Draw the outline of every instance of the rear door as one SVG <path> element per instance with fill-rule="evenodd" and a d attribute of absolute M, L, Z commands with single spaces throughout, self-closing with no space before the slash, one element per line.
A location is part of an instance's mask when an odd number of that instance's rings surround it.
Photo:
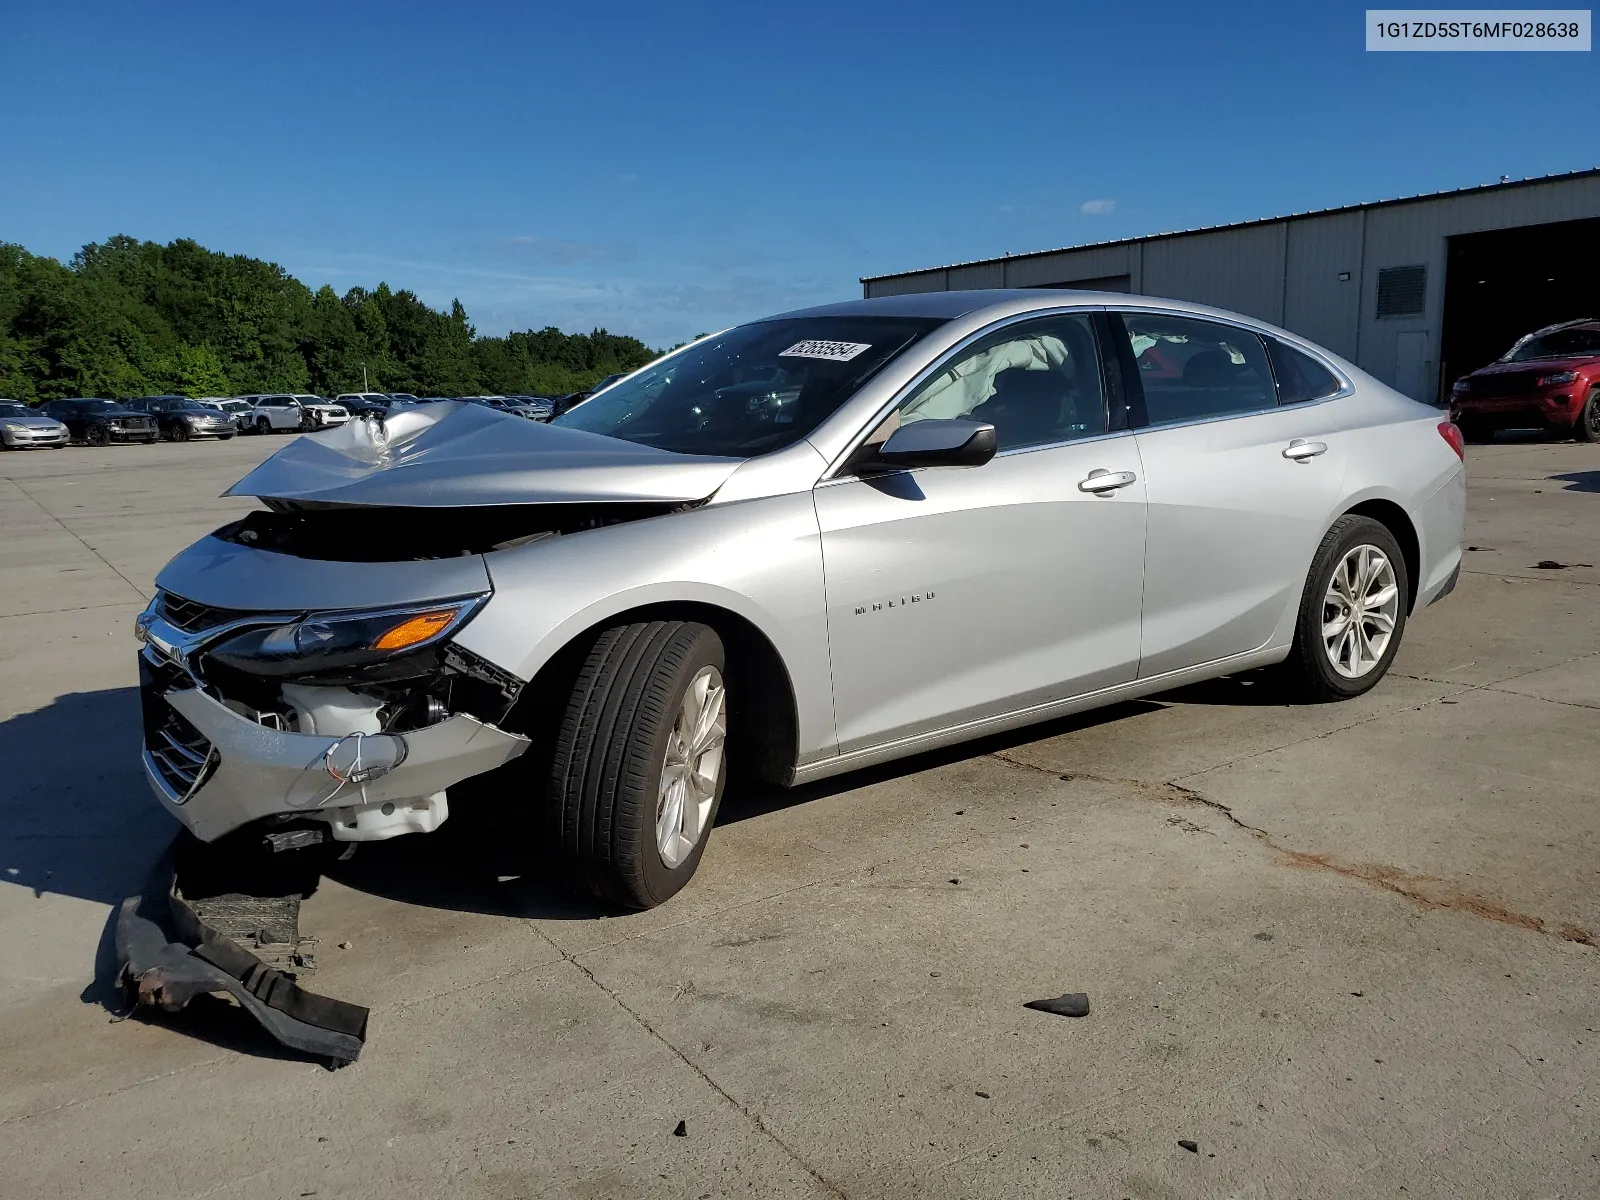
<path fill-rule="evenodd" d="M 995 425 L 1000 453 L 980 468 L 923 468 L 887 475 L 847 475 L 819 484 L 814 495 L 822 537 L 839 750 L 845 753 L 1042 704 L 1132 680 L 1137 670 L 1145 513 L 1144 488 L 1133 435 L 1109 428 L 1093 318 L 1080 312 L 1014 322 L 955 351 L 916 386 L 867 440 L 882 441 L 898 426 L 926 418 L 968 417 Z"/>
<path fill-rule="evenodd" d="M 1298 599 L 1315 550 L 1341 493 L 1346 466 L 1346 436 L 1339 429 L 1338 404 L 1298 393 L 1285 381 L 1282 404 L 1272 362 L 1290 348 L 1237 325 L 1148 310 L 1128 310 L 1117 317 L 1127 372 L 1139 381 L 1134 415 L 1149 504 L 1139 677 L 1147 678 L 1262 648 Z M 1294 350 L 1338 389 L 1343 386 L 1329 370 Z"/>

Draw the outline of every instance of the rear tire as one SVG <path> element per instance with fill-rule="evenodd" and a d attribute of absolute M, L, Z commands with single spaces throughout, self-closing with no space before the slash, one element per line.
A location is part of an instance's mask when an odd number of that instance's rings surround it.
<path fill-rule="evenodd" d="M 1572 429 L 1572 435 L 1578 442 L 1593 442 L 1600 441 L 1600 387 L 1591 389 Z"/>
<path fill-rule="evenodd" d="M 1292 649 L 1283 669 L 1290 692 L 1305 702 L 1325 702 L 1349 699 L 1371 690 L 1386 674 L 1402 641 L 1409 603 L 1408 567 L 1397 540 L 1386 526 L 1368 517 L 1351 514 L 1338 519 L 1323 538 L 1306 578 Z"/>
<path fill-rule="evenodd" d="M 718 810 L 726 777 L 725 746 L 727 699 L 724 687 L 725 650 L 716 632 L 699 623 L 668 620 L 635 623 L 608 629 L 599 635 L 578 673 L 558 729 L 549 777 L 546 814 L 552 842 L 587 891 L 619 905 L 640 910 L 660 905 L 686 885 L 697 868 Z"/>

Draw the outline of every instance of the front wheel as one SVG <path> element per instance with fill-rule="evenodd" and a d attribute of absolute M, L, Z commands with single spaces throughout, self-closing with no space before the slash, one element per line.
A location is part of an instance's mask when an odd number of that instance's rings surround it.
<path fill-rule="evenodd" d="M 557 732 L 547 794 L 547 814 L 552 840 L 583 884 L 597 896 L 627 907 L 645 910 L 664 902 L 688 883 L 699 863 L 724 790 L 727 719 L 724 648 L 711 628 L 694 622 L 663 620 L 613 627 L 600 634 L 578 673 Z"/>
<path fill-rule="evenodd" d="M 264 436 L 272 433 L 272 428 L 269 420 L 265 417 L 259 417 L 256 423 L 256 427 L 258 434 Z"/>
<path fill-rule="evenodd" d="M 1320 702 L 1349 699 L 1369 691 L 1386 674 L 1399 647 L 1406 622 L 1409 594 L 1407 564 L 1396 539 L 1386 526 L 1368 517 L 1348 514 L 1335 522 L 1320 544 L 1305 582 L 1292 649 L 1284 667 L 1292 690 L 1306 701 Z"/>
<path fill-rule="evenodd" d="M 189 440 L 190 436 L 190 432 L 188 426 L 182 422 L 177 422 L 171 428 L 170 435 L 170 439 L 175 442 L 185 442 Z"/>
<path fill-rule="evenodd" d="M 95 447 L 102 447 L 108 445 L 110 440 L 108 429 L 103 425 L 95 424 L 88 427 L 84 435 L 86 444 Z"/>
<path fill-rule="evenodd" d="M 1573 437 L 1580 442 L 1600 442 L 1600 387 L 1591 389 L 1573 427 Z"/>

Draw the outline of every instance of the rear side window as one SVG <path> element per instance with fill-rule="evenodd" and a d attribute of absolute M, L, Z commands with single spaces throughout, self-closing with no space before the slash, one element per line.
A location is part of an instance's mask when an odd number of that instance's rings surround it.
<path fill-rule="evenodd" d="M 1280 404 L 1292 404 L 1325 398 L 1336 394 L 1343 386 L 1338 378 L 1327 368 L 1308 355 L 1273 338 L 1265 339 L 1276 380 Z"/>
<path fill-rule="evenodd" d="M 1262 339 L 1254 332 L 1217 322 L 1155 313 L 1127 312 L 1121 314 L 1143 391 L 1148 423 L 1153 426 L 1271 410 L 1279 405 L 1278 395 Z"/>

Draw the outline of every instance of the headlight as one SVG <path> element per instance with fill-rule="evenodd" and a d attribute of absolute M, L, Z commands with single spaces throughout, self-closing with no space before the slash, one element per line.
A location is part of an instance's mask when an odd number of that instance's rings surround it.
<path fill-rule="evenodd" d="M 1537 386 L 1550 386 L 1570 383 L 1575 381 L 1578 373 L 1570 370 L 1541 376 L 1537 380 Z"/>
<path fill-rule="evenodd" d="M 28 427 L 18 422 L 7 422 L 0 422 L 0 428 L 3 428 L 6 432 L 17 433 L 28 432 Z"/>
<path fill-rule="evenodd" d="M 1463 378 L 1455 382 L 1452 388 L 1452 394 L 1464 394 L 1470 390 L 1471 385 L 1468 379 Z"/>
<path fill-rule="evenodd" d="M 431 650 L 466 621 L 485 598 L 480 596 L 422 606 L 357 613 L 315 613 L 293 623 L 243 631 L 208 652 L 207 659 L 256 675 L 283 678 L 322 677 L 330 674 L 374 680 L 414 678 L 433 669 Z"/>

